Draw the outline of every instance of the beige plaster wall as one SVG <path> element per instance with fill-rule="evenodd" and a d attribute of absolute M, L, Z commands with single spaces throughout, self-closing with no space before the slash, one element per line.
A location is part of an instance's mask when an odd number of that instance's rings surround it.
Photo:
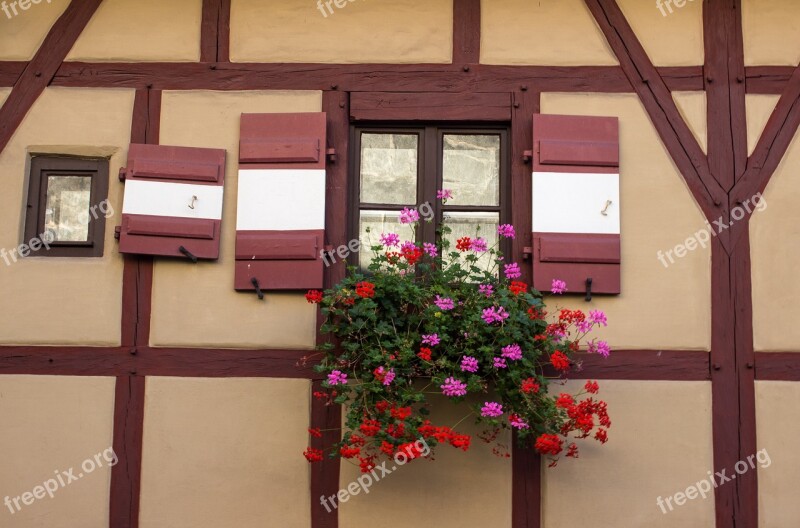
<path fill-rule="evenodd" d="M 200 57 L 200 41 L 202 10 L 202 0 L 136 0 L 104 0 L 99 7 L 68 55 L 66 60 L 77 61 L 197 61 Z"/>
<path fill-rule="evenodd" d="M 603 309 L 608 314 L 609 326 L 595 333 L 596 337 L 606 338 L 614 349 L 687 349 L 710 350 L 710 248 L 698 248 L 672 263 L 665 256 L 666 268 L 658 258 L 658 251 L 667 252 L 705 226 L 702 214 L 660 140 L 641 104 L 634 94 L 595 95 L 542 93 L 541 113 L 616 116 L 620 117 L 620 165 L 622 264 L 622 293 L 618 296 L 596 296 L 588 306 L 581 296 L 550 297 L 549 304 L 572 309 Z M 701 105 L 685 105 L 682 110 L 688 115 L 696 114 Z M 704 122 L 704 116 L 694 115 L 691 121 L 699 124 Z"/>
<path fill-rule="evenodd" d="M 368 0 L 338 0 L 339 8 L 332 4 L 333 13 L 323 8 L 325 15 L 312 0 L 284 0 L 278 4 L 259 0 L 233 0 L 231 11 L 231 60 L 235 62 L 292 62 L 337 63 L 381 62 L 388 63 L 449 63 L 452 56 L 452 0 L 394 0 L 387 2 Z"/>
<path fill-rule="evenodd" d="M 121 303 L 123 260 L 118 253 L 113 234 L 115 225 L 119 224 L 122 205 L 122 186 L 115 176 L 125 161 L 129 141 L 134 91 L 118 89 L 97 89 L 47 88 L 36 102 L 0 157 L 0 175 L 4 182 L 4 191 L 0 195 L 0 247 L 9 250 L 21 244 L 29 170 L 29 152 L 91 155 L 110 158 L 109 203 L 116 214 L 106 220 L 105 250 L 103 258 L 60 258 L 33 256 L 15 262 L 9 257 L 10 266 L 0 259 L 0 312 L 8 314 L 0 324 L 0 342 L 7 344 L 48 344 L 117 345 L 120 338 Z"/>
<path fill-rule="evenodd" d="M 748 155 L 752 154 L 775 107 L 780 97 L 779 95 L 757 94 L 746 94 L 746 113 L 747 125 L 748 147 Z"/>
<path fill-rule="evenodd" d="M 315 112 L 321 110 L 321 94 L 317 92 L 195 92 L 164 92 L 162 102 L 161 144 L 199 147 L 222 148 L 227 150 L 221 248 L 219 261 L 193 264 L 181 260 L 157 259 L 154 272 L 151 342 L 154 346 L 176 346 L 254 348 L 311 348 L 315 345 L 316 307 L 307 303 L 302 293 L 268 293 L 264 301 L 259 301 L 255 294 L 239 293 L 233 290 L 240 115 L 244 113 L 275 112 Z"/>
<path fill-rule="evenodd" d="M 112 451 L 115 378 L 105 377 L 18 376 L 0 376 L 0 450 L 3 454 L 0 464 L 0 498 L 18 499 L 21 509 L 12 514 L 4 504 L 0 517 L 2 526 L 12 528 L 107 528 L 109 521 L 109 498 L 111 467 L 116 458 Z M 37 490 L 38 500 L 27 496 L 28 506 L 22 502 L 22 496 L 56 476 L 61 476 L 65 486 L 48 483 L 50 489 L 57 488 L 52 497 Z M 63 473 L 71 470 L 76 480 L 70 481 Z M 93 465 L 96 454 L 101 454 L 99 467 Z"/>
<path fill-rule="evenodd" d="M 239 528 L 260 528 L 266 526 L 286 528 L 308 528 L 310 524 L 309 485 L 310 466 L 301 453 L 307 444 L 310 404 L 310 383 L 306 380 L 250 379 L 148 378 L 146 390 L 140 524 L 142 528 L 184 527 L 209 528 L 232 526 Z"/>
<path fill-rule="evenodd" d="M 707 101 L 705 92 L 683 92 L 677 91 L 672 93 L 673 98 L 681 114 L 704 152 L 707 152 L 707 138 L 708 134 L 707 125 Z"/>
<path fill-rule="evenodd" d="M 705 478 L 713 467 L 711 405 L 711 383 L 705 382 L 615 381 L 601 380 L 598 397 L 607 402 L 612 425 L 609 431 L 609 440 L 604 446 L 593 440 L 579 440 L 579 460 L 562 459 L 555 468 L 542 468 L 543 502 L 543 528 L 557 528 L 589 525 L 600 526 L 702 528 L 714 526 L 714 499 L 712 494 L 704 500 L 700 497 L 676 507 L 671 512 L 665 504 L 666 515 L 657 504 L 658 497 L 665 499 Z M 576 393 L 584 382 L 574 380 L 568 384 L 566 392 Z"/>
<path fill-rule="evenodd" d="M 662 0 L 663 12 L 657 6 L 658 2 L 637 0 L 616 0 L 622 11 L 651 60 L 657 66 L 680 66 L 703 65 L 704 59 L 702 0 Z"/>
<path fill-rule="evenodd" d="M 800 40 L 800 4 L 793 0 L 742 0 L 742 11 L 745 65 L 787 65 L 796 66 L 800 60 L 800 47 L 794 44 Z"/>
<path fill-rule="evenodd" d="M 38 4 L 30 4 L 26 10 L 16 7 L 16 16 L 10 5 L 11 1 L 6 2 L 8 14 L 0 10 L 0 60 L 16 60 L 27 61 L 33 57 L 54 23 L 59 18 L 71 0 L 41 0 Z"/>

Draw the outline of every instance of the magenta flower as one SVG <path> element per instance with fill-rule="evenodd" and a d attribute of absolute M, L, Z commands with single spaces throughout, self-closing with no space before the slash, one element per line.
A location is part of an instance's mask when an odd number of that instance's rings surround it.
<path fill-rule="evenodd" d="M 498 234 L 504 237 L 514 239 L 515 237 L 515 231 L 513 226 L 509 224 L 503 224 L 498 227 Z"/>
<path fill-rule="evenodd" d="M 589 316 L 588 320 L 592 323 L 597 324 L 601 326 L 607 326 L 607 318 L 604 312 L 600 310 L 592 310 L 589 312 Z"/>
<path fill-rule="evenodd" d="M 509 422 L 514 428 L 521 429 L 529 429 L 529 424 L 518 416 L 513 413 L 509 418 Z"/>
<path fill-rule="evenodd" d="M 488 249 L 487 241 L 483 237 L 472 240 L 471 245 L 471 249 L 477 253 L 482 253 L 487 251 Z"/>
<path fill-rule="evenodd" d="M 426 344 L 432 346 L 434 346 L 440 343 L 440 338 L 439 340 L 438 334 L 434 333 L 435 334 L 424 335 L 420 336 L 422 337 L 422 344 Z"/>
<path fill-rule="evenodd" d="M 462 357 L 462 358 L 460 367 L 462 371 L 466 372 L 470 372 L 472 373 L 477 372 L 479 366 L 477 358 L 466 356 Z"/>
<path fill-rule="evenodd" d="M 493 367 L 498 369 L 502 369 L 507 368 L 507 363 L 505 359 L 501 357 L 494 357 L 493 360 Z"/>
<path fill-rule="evenodd" d="M 394 369 L 390 369 L 386 372 L 382 382 L 383 385 L 386 386 L 390 385 L 395 378 L 396 376 Z"/>
<path fill-rule="evenodd" d="M 502 322 L 509 317 L 509 313 L 501 306 L 497 307 L 492 306 L 492 307 L 484 309 L 482 313 L 482 318 L 487 324 L 491 324 L 495 322 Z"/>
<path fill-rule="evenodd" d="M 399 236 L 394 233 L 389 233 L 387 234 L 381 234 L 380 240 L 381 244 L 387 247 L 396 247 L 399 243 Z"/>
<path fill-rule="evenodd" d="M 581 333 L 588 333 L 591 329 L 593 325 L 589 320 L 585 320 L 583 321 L 579 321 L 576 325 L 577 330 Z"/>
<path fill-rule="evenodd" d="M 596 353 L 600 355 L 605 358 L 609 357 L 610 353 L 610 348 L 606 341 L 600 341 L 594 340 L 589 343 L 588 348 L 588 353 Z"/>
<path fill-rule="evenodd" d="M 522 276 L 521 271 L 517 263 L 513 263 L 504 265 L 504 272 L 507 278 L 512 279 L 516 279 Z"/>
<path fill-rule="evenodd" d="M 400 220 L 401 224 L 410 224 L 419 221 L 420 216 L 418 211 L 414 209 L 404 208 L 400 213 Z"/>
<path fill-rule="evenodd" d="M 436 298 L 434 302 L 440 310 L 445 311 L 452 310 L 454 307 L 454 303 L 452 299 L 448 298 L 443 298 L 436 294 Z"/>
<path fill-rule="evenodd" d="M 445 380 L 444 384 L 440 386 L 444 395 L 450 397 L 454 397 L 463 396 L 467 394 L 467 389 L 466 391 L 467 384 L 453 377 L 449 377 Z"/>
<path fill-rule="evenodd" d="M 442 189 L 437 191 L 437 199 L 445 201 L 449 199 L 452 199 L 453 195 L 451 190 L 449 189 Z"/>
<path fill-rule="evenodd" d="M 522 352 L 521 348 L 518 344 L 514 343 L 514 344 L 506 346 L 502 348 L 502 356 L 510 360 L 518 360 L 522 359 Z"/>
<path fill-rule="evenodd" d="M 554 294 L 561 294 L 567 291 L 567 286 L 565 282 L 561 280 L 557 279 L 553 279 L 551 287 L 551 292 Z"/>
<path fill-rule="evenodd" d="M 344 373 L 338 370 L 335 370 L 328 374 L 328 384 L 332 386 L 337 385 L 343 385 L 347 383 L 347 374 Z"/>
<path fill-rule="evenodd" d="M 435 244 L 427 242 L 423 244 L 424 251 L 431 257 L 436 257 L 438 253 L 438 250 Z"/>
<path fill-rule="evenodd" d="M 490 298 L 493 293 L 493 286 L 490 284 L 481 284 L 480 286 L 479 284 L 479 289 L 480 293 L 484 294 L 488 299 L 489 296 Z"/>
<path fill-rule="evenodd" d="M 484 417 L 498 417 L 503 414 L 503 410 L 502 405 L 496 402 L 485 402 L 484 406 L 481 409 L 481 415 Z"/>

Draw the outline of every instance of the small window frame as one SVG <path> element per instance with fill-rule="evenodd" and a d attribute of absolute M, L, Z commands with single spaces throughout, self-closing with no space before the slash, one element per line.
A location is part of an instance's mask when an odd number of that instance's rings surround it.
<path fill-rule="evenodd" d="M 47 180 L 48 176 L 69 175 L 77 175 L 91 177 L 90 208 L 88 212 L 88 235 L 86 241 L 72 242 L 49 242 L 49 248 L 30 253 L 26 258 L 39 257 L 102 257 L 104 249 L 106 216 L 95 209 L 95 214 L 91 214 L 92 209 L 108 198 L 109 178 L 109 159 L 95 159 L 48 155 L 36 155 L 31 158 L 28 192 L 27 197 L 23 245 L 40 238 L 44 230 L 47 195 Z"/>

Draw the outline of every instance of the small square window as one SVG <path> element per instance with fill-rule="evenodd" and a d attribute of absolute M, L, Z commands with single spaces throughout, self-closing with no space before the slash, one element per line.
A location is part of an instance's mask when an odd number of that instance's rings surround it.
<path fill-rule="evenodd" d="M 43 257 L 100 257 L 103 253 L 106 214 L 110 211 L 107 203 L 108 183 L 108 159 L 88 159 L 48 156 L 32 157 L 23 245 L 35 240 L 42 241 L 36 244 L 40 249 L 31 251 L 28 256 Z"/>

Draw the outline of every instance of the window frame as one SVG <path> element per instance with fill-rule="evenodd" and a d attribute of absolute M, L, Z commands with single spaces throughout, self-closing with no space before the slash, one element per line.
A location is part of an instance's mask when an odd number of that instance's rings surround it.
<path fill-rule="evenodd" d="M 106 218 L 104 214 L 91 214 L 92 209 L 108 198 L 109 178 L 109 160 L 104 158 L 83 158 L 58 155 L 36 155 L 31 157 L 25 220 L 23 245 L 34 239 L 39 239 L 44 230 L 47 195 L 47 177 L 52 176 L 68 176 L 73 175 L 90 176 L 91 182 L 88 217 L 88 232 L 86 241 L 47 242 L 51 248 L 30 253 L 26 258 L 39 257 L 102 257 L 104 250 Z"/>
<path fill-rule="evenodd" d="M 347 221 L 348 239 L 359 239 L 361 210 L 398 211 L 404 207 L 415 208 L 429 200 L 434 212 L 434 223 L 420 222 L 416 243 L 435 242 L 436 227 L 442 224 L 444 212 L 497 212 L 499 224 L 511 223 L 512 216 L 511 197 L 511 127 L 509 123 L 465 122 L 448 122 L 405 123 L 397 122 L 354 123 L 350 125 L 351 164 L 349 172 L 349 201 L 351 205 Z M 499 202 L 498 206 L 444 205 L 436 197 L 436 191 L 443 188 L 443 158 L 444 138 L 445 134 L 470 135 L 500 135 Z M 417 191 L 415 204 L 374 204 L 361 201 L 361 132 L 373 133 L 418 134 Z M 504 255 L 510 255 L 512 245 L 509 239 L 500 239 L 500 249 Z M 359 266 L 358 254 L 350 254 L 348 261 L 350 265 Z"/>

